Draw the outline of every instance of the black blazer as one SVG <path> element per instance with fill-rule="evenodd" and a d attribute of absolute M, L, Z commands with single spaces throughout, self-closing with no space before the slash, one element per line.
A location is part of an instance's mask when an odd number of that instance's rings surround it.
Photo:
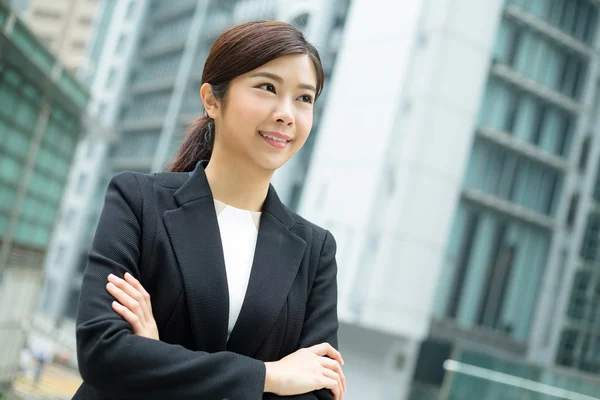
<path fill-rule="evenodd" d="M 335 259 L 336 243 L 329 232 L 301 218 L 281 203 L 271 185 L 263 208 L 252 270 L 241 313 L 227 342 L 229 302 L 227 279 L 213 198 L 204 171 L 205 162 L 199 162 L 194 172 L 146 174 L 123 172 L 113 177 L 108 187 L 104 206 L 89 255 L 88 265 L 84 275 L 77 319 L 77 352 L 80 372 L 84 381 L 73 399 L 142 399 L 155 400 L 178 399 L 275 399 L 281 397 L 263 393 L 265 374 L 264 361 L 276 361 L 299 349 L 326 341 L 337 348 L 337 268 Z M 122 277 L 127 271 L 140 280 L 150 294 L 154 314 L 161 341 L 152 340 L 134 335 L 129 324 L 111 308 L 112 297 L 105 289 L 109 273 Z M 312 393 L 282 398 L 310 400 L 333 399 L 331 391 L 321 390 Z"/>

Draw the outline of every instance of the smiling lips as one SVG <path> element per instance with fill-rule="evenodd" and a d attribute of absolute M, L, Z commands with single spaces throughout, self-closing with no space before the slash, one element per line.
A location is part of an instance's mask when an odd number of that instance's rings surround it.
<path fill-rule="evenodd" d="M 291 140 L 289 136 L 278 132 L 264 131 L 259 131 L 260 136 L 268 143 L 274 147 L 282 149 L 286 147 Z"/>

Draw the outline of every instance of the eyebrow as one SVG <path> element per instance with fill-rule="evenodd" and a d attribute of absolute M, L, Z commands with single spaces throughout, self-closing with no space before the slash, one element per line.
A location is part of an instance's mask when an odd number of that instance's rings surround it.
<path fill-rule="evenodd" d="M 258 72 L 254 74 L 250 77 L 264 77 L 269 78 L 279 83 L 283 83 L 283 78 L 275 74 L 267 72 Z M 314 91 L 315 93 L 317 92 L 316 88 L 312 85 L 308 84 L 299 84 L 298 87 L 299 88 L 310 90 Z"/>

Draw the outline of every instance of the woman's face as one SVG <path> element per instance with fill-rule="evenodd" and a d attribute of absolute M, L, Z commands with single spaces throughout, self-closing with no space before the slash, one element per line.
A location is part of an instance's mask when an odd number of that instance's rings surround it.
<path fill-rule="evenodd" d="M 308 55 L 291 55 L 278 58 L 254 70 L 239 76 L 232 80 L 225 101 L 225 107 L 219 103 L 215 123 L 217 132 L 215 140 L 215 151 L 224 151 L 235 157 L 267 170 L 274 170 L 280 167 L 286 162 L 304 145 L 312 127 L 314 101 L 316 93 L 317 79 L 314 65 Z"/>

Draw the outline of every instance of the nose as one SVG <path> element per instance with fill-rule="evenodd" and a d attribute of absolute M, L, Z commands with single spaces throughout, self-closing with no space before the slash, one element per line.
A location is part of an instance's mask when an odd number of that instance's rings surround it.
<path fill-rule="evenodd" d="M 278 102 L 273 114 L 274 119 L 279 123 L 282 123 L 289 126 L 293 126 L 294 122 L 293 107 L 288 100 L 282 100 Z"/>

